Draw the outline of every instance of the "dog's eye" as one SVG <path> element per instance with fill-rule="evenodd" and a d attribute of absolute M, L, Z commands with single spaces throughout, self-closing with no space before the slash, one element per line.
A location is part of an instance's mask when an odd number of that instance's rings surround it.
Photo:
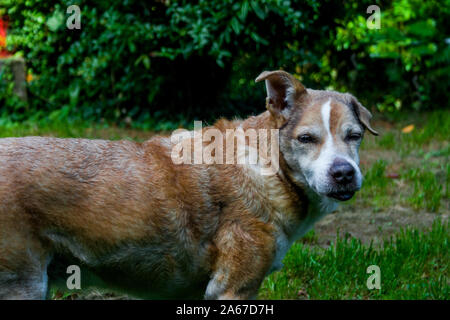
<path fill-rule="evenodd" d="M 301 143 L 312 143 L 316 142 L 316 141 L 315 137 L 312 136 L 308 134 L 303 134 L 299 136 L 298 139 Z"/>
<path fill-rule="evenodd" d="M 362 136 L 361 133 L 351 133 L 347 135 L 346 140 L 351 141 L 356 141 L 360 140 Z"/>

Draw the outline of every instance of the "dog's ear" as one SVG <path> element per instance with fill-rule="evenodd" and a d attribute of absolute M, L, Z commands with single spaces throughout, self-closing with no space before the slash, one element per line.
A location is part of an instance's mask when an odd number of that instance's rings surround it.
<path fill-rule="evenodd" d="M 273 117 L 280 122 L 285 122 L 285 116 L 283 111 L 294 104 L 295 101 L 302 95 L 306 93 L 306 88 L 295 78 L 290 74 L 279 69 L 278 71 L 264 71 L 256 78 L 255 82 L 265 80 L 267 93 L 266 106 Z"/>
<path fill-rule="evenodd" d="M 354 96 L 351 96 L 351 103 L 354 110 L 360 121 L 367 130 L 373 134 L 373 135 L 378 136 L 379 133 L 371 127 L 370 122 L 372 115 L 369 110 L 364 107 Z"/>

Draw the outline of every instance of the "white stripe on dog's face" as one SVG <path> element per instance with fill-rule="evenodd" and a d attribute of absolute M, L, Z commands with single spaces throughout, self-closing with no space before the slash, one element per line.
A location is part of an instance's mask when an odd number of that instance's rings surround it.
<path fill-rule="evenodd" d="M 333 161 L 336 152 L 334 151 L 333 138 L 330 129 L 330 116 L 331 110 L 330 99 L 320 107 L 321 125 L 321 136 L 322 142 L 321 146 L 318 146 L 319 150 L 319 155 L 316 160 L 310 159 L 309 161 L 305 162 L 299 159 L 299 161 L 303 162 L 303 165 L 308 164 L 305 171 L 308 184 L 318 193 L 326 193 L 327 177 L 327 172 Z"/>
<path fill-rule="evenodd" d="M 331 165 L 335 152 L 333 142 L 333 138 L 330 129 L 330 115 L 331 111 L 330 100 L 323 104 L 321 108 L 321 112 L 322 124 L 325 129 L 325 133 L 324 138 L 325 142 L 322 147 L 320 153 L 319 158 L 314 163 L 315 168 L 317 169 L 313 171 L 319 171 L 327 169 L 328 166 Z"/>
<path fill-rule="evenodd" d="M 321 110 L 322 121 L 323 125 L 325 128 L 328 135 L 328 138 L 332 139 L 330 128 L 330 117 L 331 109 L 330 102 L 331 100 L 329 99 L 326 103 L 322 105 Z"/>
<path fill-rule="evenodd" d="M 363 130 L 351 110 L 345 105 L 331 98 L 317 102 L 304 109 L 296 127 L 292 131 L 290 143 L 282 142 L 282 148 L 291 150 L 283 150 L 287 162 L 294 171 L 294 178 L 305 184 L 316 193 L 320 195 L 352 194 L 361 187 L 362 176 L 358 166 L 358 150 L 361 139 L 352 139 L 348 138 L 359 134 L 362 136 Z M 353 171 L 353 177 L 343 182 L 337 180 L 335 172 L 341 170 Z"/>

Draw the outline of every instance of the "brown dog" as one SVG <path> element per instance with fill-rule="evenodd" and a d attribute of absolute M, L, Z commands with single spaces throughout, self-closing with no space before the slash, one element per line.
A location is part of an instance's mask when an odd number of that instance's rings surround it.
<path fill-rule="evenodd" d="M 83 276 L 85 271 L 93 272 L 112 286 L 145 297 L 191 297 L 198 293 L 209 299 L 243 299 L 255 297 L 262 281 L 267 274 L 281 267 L 281 261 L 292 243 L 301 236 L 321 217 L 335 208 L 336 200 L 348 200 L 361 186 L 362 177 L 358 165 L 358 150 L 365 128 L 376 135 L 369 123 L 371 115 L 352 95 L 307 89 L 291 75 L 283 71 L 262 72 L 256 81 L 265 80 L 268 94 L 266 112 L 242 121 L 221 120 L 212 128 L 224 133 L 229 129 L 278 129 L 279 139 L 279 163 L 274 174 L 261 175 L 256 164 L 174 164 L 173 157 L 174 142 L 168 137 L 155 137 L 141 144 L 128 141 L 112 141 L 34 137 L 0 139 L 0 299 L 42 299 L 47 295 L 47 271 L 49 264 L 62 258 L 81 267 Z"/>

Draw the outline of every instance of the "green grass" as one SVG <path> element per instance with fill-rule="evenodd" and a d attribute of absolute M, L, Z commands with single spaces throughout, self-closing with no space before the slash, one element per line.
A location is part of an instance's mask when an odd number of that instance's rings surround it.
<path fill-rule="evenodd" d="M 394 237 L 385 240 L 381 247 L 375 248 L 370 245 L 364 245 L 358 239 L 347 237 L 339 238 L 328 248 L 311 247 L 299 242 L 294 244 L 284 259 L 284 268 L 266 278 L 259 293 L 259 298 L 266 299 L 297 299 L 301 298 L 318 299 L 450 299 L 450 294 L 448 271 L 450 260 L 449 233 L 448 223 L 435 222 L 429 232 L 420 232 L 414 229 L 403 229 Z M 369 276 L 366 272 L 369 265 L 376 265 L 380 267 L 381 275 L 381 289 L 368 289 L 366 284 Z"/>
<path fill-rule="evenodd" d="M 443 184 L 440 184 L 438 179 L 436 175 L 432 172 L 421 169 L 411 169 L 408 174 L 409 178 L 414 184 L 414 188 L 413 193 L 408 199 L 414 208 L 424 208 L 430 211 L 434 212 L 438 211 L 441 203 L 441 199 L 443 195 Z M 447 174 L 446 180 L 448 181 L 448 169 Z"/>
<path fill-rule="evenodd" d="M 362 189 L 350 203 L 354 204 L 359 201 L 364 201 L 366 205 L 371 206 L 375 212 L 390 206 L 395 202 L 410 206 L 416 210 L 426 210 L 430 212 L 439 212 L 444 199 L 448 199 L 449 193 L 450 164 L 441 164 L 428 161 L 424 164 L 411 168 L 406 167 L 398 171 L 398 178 L 389 178 L 387 170 L 389 163 L 386 159 L 379 159 L 370 167 L 366 170 L 363 169 L 364 175 L 364 181 Z M 397 187 L 401 184 L 402 188 Z"/>
<path fill-rule="evenodd" d="M 357 202 L 360 206 L 362 201 L 367 206 L 371 206 L 374 212 L 379 211 L 391 205 L 392 203 L 392 199 L 386 191 L 393 188 L 393 181 L 387 178 L 386 174 L 386 170 L 388 163 L 385 159 L 378 159 L 370 168 L 361 168 L 364 176 L 363 185 L 361 189 L 353 199 L 344 205 L 355 205 Z"/>
<path fill-rule="evenodd" d="M 391 150 L 395 148 L 397 140 L 395 134 L 391 132 L 385 133 L 387 134 L 382 135 L 378 141 L 378 145 L 383 148 Z"/>
<path fill-rule="evenodd" d="M 420 146 L 427 143 L 431 142 L 433 140 L 448 140 L 450 136 L 450 115 L 448 110 L 438 110 L 440 111 L 435 111 L 423 116 L 416 120 L 417 129 L 412 131 L 411 134 L 404 134 L 405 142 L 414 146 Z"/>
<path fill-rule="evenodd" d="M 112 124 L 105 121 L 98 122 L 88 121 L 78 118 L 69 118 L 67 109 L 63 108 L 62 109 L 53 111 L 47 115 L 43 113 L 38 113 L 29 118 L 24 121 L 19 121 L 4 113 L 0 115 L 0 137 L 39 135 L 50 135 L 65 138 L 79 137 L 92 138 L 96 138 L 96 136 L 91 134 L 92 130 L 116 129 L 125 130 L 161 132 L 173 131 L 180 127 L 193 129 L 193 123 L 182 119 L 182 115 L 176 115 L 173 121 L 162 119 L 147 117 L 141 122 L 128 122 L 124 121 Z M 113 136 L 106 138 L 113 139 L 118 139 L 123 137 L 123 132 L 116 135 L 114 130 L 110 130 Z"/>
<path fill-rule="evenodd" d="M 86 123 L 80 122 L 72 123 L 65 121 L 40 120 L 38 121 L 30 120 L 23 122 L 12 121 L 7 118 L 0 118 L 0 137 L 15 137 L 35 135 L 52 135 L 63 138 L 87 136 L 85 132 L 87 128 L 91 127 L 91 123 Z M 94 127 L 101 127 L 97 123 Z"/>
<path fill-rule="evenodd" d="M 381 148 L 387 150 L 397 150 L 403 157 L 416 153 L 421 153 L 423 147 L 434 142 L 448 142 L 450 135 L 450 113 L 445 110 L 439 110 L 427 113 L 415 114 L 408 116 L 403 115 L 403 119 L 398 121 L 394 131 L 382 132 L 381 136 L 376 139 L 376 145 Z M 409 133 L 402 133 L 401 128 L 409 124 L 414 124 L 414 130 Z M 444 150 L 438 150 L 437 153 L 446 154 L 448 157 L 449 149 L 448 144 L 444 148 Z"/>
<path fill-rule="evenodd" d="M 0 138 L 9 137 L 38 136 L 50 136 L 62 138 L 77 138 L 100 139 L 118 140 L 123 139 L 142 141 L 147 139 L 153 131 L 148 131 L 137 129 L 127 128 L 116 126 L 111 126 L 106 123 L 94 123 L 78 121 L 74 122 L 66 121 L 57 121 L 41 120 L 37 121 L 29 120 L 25 122 L 15 122 L 0 117 Z"/>
<path fill-rule="evenodd" d="M 365 178 L 362 190 L 347 204 L 374 208 L 373 212 L 382 211 L 394 205 L 399 205 L 410 208 L 416 211 L 439 212 L 448 212 L 449 202 L 449 192 L 448 184 L 449 178 L 450 138 L 450 113 L 446 110 L 437 110 L 432 112 L 412 114 L 399 113 L 379 130 L 381 134 L 378 138 L 366 134 L 360 152 L 362 161 L 361 168 Z M 414 125 L 414 129 L 408 133 L 404 133 L 401 129 L 409 125 Z M 366 152 L 376 156 L 371 157 L 369 161 L 363 161 Z"/>

